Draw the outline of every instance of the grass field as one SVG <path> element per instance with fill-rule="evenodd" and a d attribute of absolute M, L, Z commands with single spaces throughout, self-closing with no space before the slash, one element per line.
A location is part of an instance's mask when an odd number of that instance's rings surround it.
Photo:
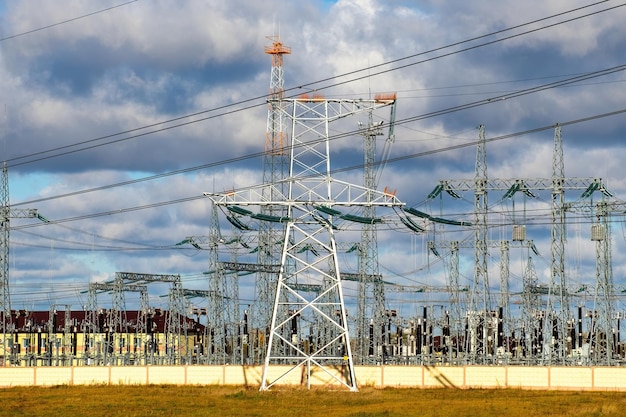
<path fill-rule="evenodd" d="M 551 416 L 623 416 L 626 412 L 626 394 L 614 392 L 530 391 L 506 389 L 501 390 L 405 389 L 380 389 L 365 387 L 356 393 L 318 389 L 308 390 L 280 387 L 262 393 L 255 388 L 215 386 L 132 385 L 106 386 L 90 386 L 21 387 L 0 389 L 0 402 L 4 415 L 21 416 L 88 416 L 92 417 L 177 416 L 220 416 L 315 416 L 336 417 L 455 416 L 504 416 L 508 417 Z"/>

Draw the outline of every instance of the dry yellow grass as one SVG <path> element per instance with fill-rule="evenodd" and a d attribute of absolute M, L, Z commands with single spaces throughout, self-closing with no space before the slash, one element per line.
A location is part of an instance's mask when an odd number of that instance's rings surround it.
<path fill-rule="evenodd" d="M 367 386 L 356 393 L 320 389 L 308 390 L 280 387 L 267 392 L 260 392 L 255 388 L 212 386 L 181 386 L 165 385 L 153 386 L 72 386 L 13 388 L 0 389 L 0 402 L 5 415 L 54 417 L 58 416 L 123 417 L 146 416 L 284 416 L 367 417 L 446 416 L 505 416 L 510 417 L 551 416 L 622 416 L 626 407 L 626 394 L 614 392 L 529 391 L 507 389 L 503 390 L 401 389 L 377 389 Z"/>

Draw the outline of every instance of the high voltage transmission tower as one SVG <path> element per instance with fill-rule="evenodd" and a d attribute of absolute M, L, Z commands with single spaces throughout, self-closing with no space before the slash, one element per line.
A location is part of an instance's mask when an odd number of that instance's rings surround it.
<path fill-rule="evenodd" d="M 10 218 L 37 218 L 45 222 L 48 222 L 44 217 L 40 216 L 36 209 L 14 209 L 10 207 L 9 179 L 7 165 L 5 160 L 2 167 L 2 175 L 0 187 L 0 314 L 2 314 L 0 324 L 2 328 L 2 352 L 0 352 L 0 357 L 7 357 L 7 346 L 9 350 L 13 347 L 8 345 L 17 342 L 9 338 L 13 331 L 13 320 L 11 308 L 10 297 L 9 263 L 10 243 Z"/>
<path fill-rule="evenodd" d="M 335 179 L 331 175 L 329 136 L 329 125 L 334 121 L 395 104 L 395 99 L 381 97 L 370 100 L 351 100 L 304 96 L 297 99 L 282 99 L 283 104 L 277 107 L 290 122 L 291 134 L 289 149 L 290 159 L 289 175 L 277 184 L 271 183 L 240 191 L 236 190 L 222 194 L 205 193 L 217 205 L 239 214 L 249 216 L 263 222 L 286 224 L 281 240 L 280 268 L 276 285 L 261 388 L 267 390 L 293 372 L 301 372 L 309 385 L 315 369 L 322 370 L 321 374 L 315 372 L 315 377 L 341 384 L 353 390 L 357 389 L 337 252 L 335 218 L 363 224 L 380 222 L 380 219 L 342 213 L 338 208 L 361 209 L 366 206 L 383 207 L 402 207 L 402 203 L 395 197 L 395 193 L 377 191 Z M 280 206 L 284 216 L 273 216 L 262 212 L 257 214 L 240 206 Z M 283 373 L 272 371 L 273 365 L 290 364 L 289 370 Z M 267 200 L 266 195 L 274 195 L 273 200 Z"/>

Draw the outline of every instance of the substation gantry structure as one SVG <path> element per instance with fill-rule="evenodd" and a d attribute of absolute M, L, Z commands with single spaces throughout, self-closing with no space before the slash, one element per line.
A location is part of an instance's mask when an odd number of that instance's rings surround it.
<path fill-rule="evenodd" d="M 10 219 L 15 218 L 36 218 L 47 223 L 49 221 L 39 214 L 37 209 L 19 209 L 11 208 L 10 201 L 8 169 L 5 160 L 2 167 L 2 174 L 0 188 L 0 315 L 1 313 L 0 321 L 2 340 L 0 355 L 1 358 L 6 358 L 9 354 L 15 342 L 11 336 L 15 329 L 11 307 L 10 296 L 9 264 L 10 242 Z"/>
<path fill-rule="evenodd" d="M 261 386 L 261 390 L 267 390 L 293 372 L 300 371 L 310 387 L 311 378 L 325 378 L 353 390 L 357 389 L 337 252 L 336 232 L 333 219 L 338 218 L 359 223 L 376 223 L 376 219 L 352 214 L 344 214 L 337 208 L 356 209 L 368 206 L 393 208 L 403 206 L 394 193 L 382 192 L 336 179 L 331 176 L 329 125 L 335 121 L 395 104 L 395 96 L 381 96 L 368 100 L 327 99 L 317 96 L 310 97 L 305 95 L 295 99 L 284 99 L 274 107 L 290 122 L 291 134 L 289 145 L 289 175 L 281 181 L 223 193 L 203 193 L 229 216 L 249 216 L 259 221 L 284 224 L 284 233 L 281 238 L 280 269 L 277 278 Z M 281 206 L 280 216 L 269 215 L 264 212 L 255 213 L 243 207 Z M 291 365 L 286 372 L 273 372 L 273 365 Z M 319 247 L 315 253 L 303 249 L 311 246 Z M 306 284 L 309 290 L 301 291 L 300 284 Z"/>
<path fill-rule="evenodd" d="M 493 224 L 488 208 L 487 195 L 493 192 L 504 192 L 502 200 L 513 198 L 517 192 L 522 192 L 526 197 L 533 198 L 536 191 L 549 191 L 551 195 L 551 230 L 550 283 L 546 286 L 539 286 L 530 255 L 524 277 L 524 285 L 522 297 L 523 324 L 517 337 L 522 346 L 526 346 L 527 363 L 575 365 L 580 360 L 573 352 L 577 342 L 572 341 L 572 330 L 576 321 L 570 309 L 571 292 L 565 266 L 566 213 L 585 208 L 589 212 L 594 204 L 588 199 L 597 191 L 603 195 L 603 201 L 612 195 L 606 188 L 601 178 L 566 178 L 564 172 L 563 150 L 561 127 L 557 124 L 554 130 L 554 142 L 552 172 L 552 178 L 526 178 L 492 179 L 487 176 L 486 142 L 484 126 L 480 126 L 477 147 L 475 175 L 473 179 L 441 180 L 427 198 L 431 200 L 445 194 L 460 200 L 462 192 L 474 192 L 473 242 L 464 244 L 474 248 L 474 271 L 465 306 L 459 298 L 457 274 L 459 242 L 439 242 L 435 244 L 450 249 L 452 293 L 450 299 L 454 323 L 465 323 L 466 363 L 489 363 L 500 360 L 511 353 L 506 351 L 510 345 L 504 346 L 504 338 L 515 339 L 513 323 L 501 324 L 508 314 L 498 314 L 498 308 L 508 310 L 509 287 L 508 278 L 508 254 L 510 242 L 490 242 L 487 237 L 489 224 Z M 596 222 L 592 226 L 592 240 L 596 241 L 597 267 L 596 311 L 595 334 L 608 339 L 614 331 L 612 312 L 613 288 L 610 263 L 610 238 L 605 234 L 609 229 L 607 208 L 613 208 L 614 213 L 622 209 L 620 204 L 606 202 L 596 208 Z M 488 277 L 488 247 L 501 246 L 500 299 L 497 308 L 491 293 L 493 286 Z M 514 224 L 511 241 L 531 249 L 538 255 L 532 240 L 526 240 L 526 225 Z M 611 362 L 613 355 L 609 347 L 602 347 L 603 358 L 599 363 Z M 501 345 L 487 350 L 492 343 L 489 327 L 493 328 Z M 565 191 L 581 193 L 576 201 L 565 202 Z M 506 328 L 513 333 L 508 335 L 499 334 Z M 502 355 L 498 358 L 495 348 L 500 348 Z M 423 213 L 421 217 L 433 217 Z M 609 346 L 598 342 L 597 346 Z"/>
<path fill-rule="evenodd" d="M 150 311 L 147 285 L 124 283 L 121 275 L 116 274 L 114 281 L 101 283 L 93 282 L 89 284 L 88 293 L 88 303 L 85 307 L 86 313 L 86 321 L 84 326 L 85 338 L 85 359 L 89 364 L 102 365 L 124 365 L 130 363 L 149 363 L 150 351 L 147 347 L 148 343 L 148 316 Z M 125 292 L 134 292 L 139 293 L 139 308 L 136 320 L 131 327 L 127 314 Z M 111 309 L 105 313 L 98 306 L 98 293 L 112 293 Z M 104 325 L 104 329 L 100 328 L 101 316 L 105 317 L 107 321 Z M 133 345 L 134 350 L 131 354 L 131 345 Z M 134 339 L 132 344 L 130 337 Z"/>
<path fill-rule="evenodd" d="M 497 308 L 489 311 L 485 314 L 471 314 L 469 298 L 471 294 L 467 286 L 461 286 L 459 282 L 459 249 L 475 249 L 475 243 L 472 239 L 446 241 L 442 240 L 428 240 L 427 245 L 428 250 L 438 258 L 444 259 L 441 253 L 444 249 L 448 254 L 448 287 L 449 300 L 445 316 L 446 325 L 442 335 L 444 339 L 442 343 L 446 351 L 450 353 L 451 361 L 460 364 L 488 363 L 486 358 L 504 357 L 505 339 L 507 335 L 514 334 L 515 327 L 511 319 L 510 307 L 509 270 L 510 249 L 515 248 L 526 248 L 538 255 L 538 251 L 532 240 L 523 240 L 522 235 L 513 237 L 512 241 L 506 240 L 487 240 L 486 248 L 500 248 L 500 275 L 499 298 Z M 422 354 L 421 362 L 428 363 L 430 351 L 426 349 Z M 468 221 L 464 226 L 471 226 Z"/>
<path fill-rule="evenodd" d="M 572 329 L 576 323 L 579 329 L 578 342 L 579 349 L 583 345 L 582 332 L 582 323 L 583 317 L 589 318 L 590 322 L 586 340 L 588 344 L 588 351 L 584 354 L 587 362 L 599 365 L 615 365 L 616 359 L 620 357 L 620 322 L 624 317 L 624 313 L 617 310 L 614 304 L 616 297 L 615 287 L 613 278 L 611 217 L 616 216 L 623 217 L 626 212 L 626 202 L 609 198 L 613 196 L 607 189 L 600 189 L 602 196 L 600 200 L 584 204 L 580 201 L 567 204 L 567 211 L 586 215 L 591 221 L 591 239 L 595 244 L 596 265 L 595 276 L 595 286 L 593 307 L 584 314 L 579 306 L 578 316 L 571 325 Z M 585 197 L 590 197 L 597 187 L 590 187 L 585 193 Z M 578 290 L 585 291 L 585 287 Z"/>
<path fill-rule="evenodd" d="M 245 236 L 240 229 L 236 229 L 231 235 L 223 235 L 220 228 L 217 207 L 212 204 L 211 211 L 210 232 L 205 236 L 189 236 L 176 245 L 189 244 L 200 250 L 207 250 L 209 259 L 207 275 L 208 279 L 208 288 L 205 293 L 207 323 L 206 327 L 207 337 L 205 337 L 205 357 L 208 362 L 216 364 L 232 363 L 240 358 L 247 362 L 250 356 L 254 358 L 253 350 L 247 337 L 240 334 L 241 328 L 248 326 L 249 313 L 246 308 L 244 323 L 241 322 L 241 314 L 239 302 L 239 281 L 241 276 L 259 271 L 238 262 L 240 252 L 250 249 L 251 245 L 256 243 L 258 236 Z M 219 259 L 220 247 L 226 247 L 230 255 L 230 261 L 223 261 Z"/>
<path fill-rule="evenodd" d="M 116 272 L 115 279 L 119 286 L 124 285 L 129 282 L 146 285 L 153 283 L 169 283 L 168 298 L 168 305 L 167 314 L 164 332 L 165 334 L 165 360 L 167 364 L 181 364 L 184 360 L 182 352 L 189 352 L 187 332 L 187 316 L 186 305 L 180 275 L 168 274 L 156 274 L 125 272 Z"/>

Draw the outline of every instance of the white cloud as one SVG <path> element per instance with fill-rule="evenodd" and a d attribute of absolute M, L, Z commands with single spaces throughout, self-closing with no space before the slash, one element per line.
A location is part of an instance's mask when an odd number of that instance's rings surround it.
<path fill-rule="evenodd" d="M 199 115 L 153 128 L 158 129 L 203 118 L 208 120 L 60 157 L 10 167 L 11 175 L 21 178 L 14 183 L 31 189 L 14 191 L 23 202 L 126 181 L 137 177 L 215 163 L 204 170 L 34 204 L 47 217 L 58 219 L 111 211 L 110 215 L 67 223 L 82 233 L 56 226 L 32 228 L 44 237 L 11 234 L 45 248 L 21 247 L 13 273 L 21 280 L 47 271 L 57 279 L 85 286 L 88 281 L 110 278 L 117 268 L 140 271 L 196 273 L 206 267 L 206 258 L 184 251 L 136 250 L 100 251 L 95 262 L 56 249 L 54 264 L 46 264 L 49 247 L 71 245 L 62 240 L 117 248 L 173 244 L 190 235 L 207 234 L 210 202 L 203 200 L 115 214 L 113 211 L 261 183 L 262 157 L 223 166 L 218 162 L 264 151 L 267 112 L 263 98 L 270 80 L 270 58 L 262 51 L 276 32 L 293 51 L 285 57 L 286 88 L 327 79 L 311 88 L 340 84 L 322 91 L 326 97 L 368 97 L 370 93 L 398 91 L 396 139 L 390 156 L 401 158 L 451 148 L 457 148 L 388 164 L 380 185 L 397 189 L 400 198 L 410 204 L 420 204 L 441 179 L 474 178 L 475 148 L 456 146 L 477 140 L 476 125 L 485 124 L 488 137 L 519 132 L 623 108 L 622 75 L 568 88 L 561 88 L 426 119 L 419 116 L 552 81 L 556 78 L 619 65 L 626 7 L 466 52 L 434 60 L 451 49 L 425 54 L 421 52 L 581 6 L 584 2 L 447 1 L 411 2 L 389 1 L 339 1 L 328 7 L 316 2 L 174 2 L 160 1 L 134 3 L 88 17 L 3 41 L 0 59 L 0 93 L 7 101 L 2 154 L 15 158 L 193 114 Z M 564 132 L 566 174 L 571 176 L 604 177 L 617 197 L 626 193 L 620 163 L 623 118 L 617 117 L 567 126 Z M 552 130 L 488 144 L 489 174 L 494 177 L 547 177 L 551 175 Z M 3 36 L 18 34 L 102 9 L 110 5 L 68 0 L 62 8 L 52 1 L 9 2 L 1 21 Z M 404 228 L 401 233 L 381 232 L 381 266 L 409 264 L 397 270 L 419 282 L 446 283 L 443 264 L 429 265 L 421 236 L 411 237 Z M 465 192 L 463 204 L 455 205 L 450 198 L 424 206 L 436 214 L 471 217 L 473 193 Z M 362 163 L 362 139 L 358 135 L 333 144 L 333 149 Z M 593 268 L 593 248 L 582 231 L 580 239 L 570 238 L 568 245 L 578 245 L 585 273 Z M 532 230 L 544 259 L 550 254 L 548 228 Z M 615 273 L 622 277 L 623 244 L 615 244 Z M 338 76 L 412 55 L 416 57 L 342 77 Z M 538 272 L 544 282 L 549 276 L 549 266 L 537 261 Z M 340 175 L 359 183 L 363 174 L 353 170 Z M 356 130 L 356 119 L 337 127 L 342 131 Z M 260 98 L 234 107 L 228 105 L 253 98 Z M 219 116 L 252 104 L 259 106 Z M 351 165 L 352 159 L 336 160 L 337 164 Z M 291 90 L 289 94 L 309 92 L 307 88 Z M 42 181 L 31 179 L 39 173 L 46 176 Z M 494 191 L 489 200 L 496 202 L 500 196 Z M 464 268 L 464 277 L 472 275 L 471 268 Z M 230 227 L 221 216 L 223 228 Z M 134 133 L 110 138 L 127 138 Z"/>

